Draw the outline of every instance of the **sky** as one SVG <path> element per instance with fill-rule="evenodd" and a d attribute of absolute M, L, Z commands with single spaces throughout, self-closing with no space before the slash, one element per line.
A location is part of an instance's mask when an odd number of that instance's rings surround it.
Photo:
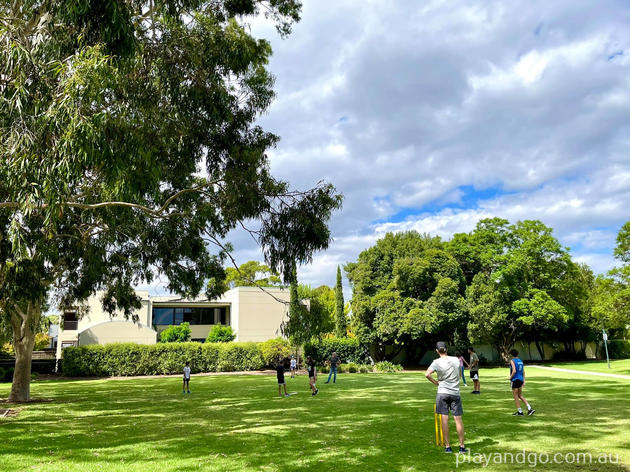
<path fill-rule="evenodd" d="M 305 0 L 302 18 L 288 38 L 282 40 L 270 23 L 258 19 L 251 27 L 253 35 L 270 40 L 274 51 L 269 67 L 276 78 L 277 99 L 258 123 L 282 138 L 276 149 L 269 152 L 272 173 L 298 189 L 311 188 L 322 178 L 334 184 L 345 197 L 343 209 L 335 214 L 330 223 L 334 240 L 328 250 L 317 254 L 312 264 L 299 269 L 300 281 L 314 286 L 335 284 L 336 267 L 352 261 L 388 231 L 418 230 L 450 239 L 454 233 L 471 231 L 480 218 L 499 216 L 511 221 L 538 219 L 554 229 L 554 234 L 570 251 L 575 260 L 587 263 L 599 274 L 614 266 L 612 254 L 618 229 L 630 218 L 630 107 L 630 3 L 626 1 L 503 1 Z M 238 262 L 263 259 L 253 240 L 242 233 L 231 234 Z"/>

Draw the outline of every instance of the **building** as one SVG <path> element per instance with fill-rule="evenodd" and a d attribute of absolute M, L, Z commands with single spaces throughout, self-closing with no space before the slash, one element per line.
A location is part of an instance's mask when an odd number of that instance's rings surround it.
<path fill-rule="evenodd" d="M 169 326 L 189 322 L 191 329 L 191 340 L 196 341 L 204 341 L 213 325 L 230 325 L 236 334 L 236 341 L 262 341 L 281 336 L 281 325 L 288 315 L 289 290 L 284 288 L 236 287 L 226 292 L 220 299 L 210 300 L 204 299 L 186 300 L 176 296 L 150 296 L 148 292 L 137 291 L 141 299 L 141 308 L 134 313 L 138 321 L 127 320 L 120 314 L 113 316 L 103 310 L 101 302 L 102 293 L 98 293 L 87 301 L 87 310 L 81 316 L 76 308 L 65 309 L 57 341 L 57 358 L 61 358 L 62 349 L 69 346 L 123 342 L 133 342 L 141 344 L 153 344 L 157 342 L 159 333 Z"/>

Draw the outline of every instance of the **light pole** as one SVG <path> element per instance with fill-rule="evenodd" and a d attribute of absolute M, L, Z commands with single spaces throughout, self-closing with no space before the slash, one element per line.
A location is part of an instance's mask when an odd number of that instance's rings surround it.
<path fill-rule="evenodd" d="M 602 329 L 602 335 L 605 347 L 606 356 L 607 360 L 608 367 L 610 370 L 610 361 L 607 347 L 607 343 L 608 337 L 606 331 L 605 333 L 605 329 Z"/>

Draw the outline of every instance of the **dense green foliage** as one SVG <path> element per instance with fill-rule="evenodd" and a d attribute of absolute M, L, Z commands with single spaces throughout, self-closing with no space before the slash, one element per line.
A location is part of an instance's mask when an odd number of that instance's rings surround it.
<path fill-rule="evenodd" d="M 630 359 L 630 340 L 612 340 L 608 342 L 608 351 L 610 359 Z"/>
<path fill-rule="evenodd" d="M 169 326 L 160 333 L 160 342 L 166 343 L 171 342 L 185 342 L 190 341 L 191 337 L 191 329 L 188 322 L 184 322 L 179 325 L 175 325 Z"/>
<path fill-rule="evenodd" d="M 273 79 L 267 68 L 271 52 L 270 42 L 253 37 L 248 23 L 260 13 L 274 21 L 283 35 L 300 16 L 300 0 L 173 0 L 37 2 L 18 0 L 0 3 L 0 322 L 10 325 L 16 352 L 16 374 L 12 399 L 28 400 L 32 344 L 45 302 L 55 292 L 62 305 L 78 306 L 98 289 L 104 290 L 103 308 L 110 313 L 120 311 L 129 317 L 141 304 L 132 287 L 164 275 L 169 290 L 182 296 L 195 296 L 205 289 L 211 299 L 226 289 L 224 263 L 232 247 L 224 240 L 231 230 L 253 220 L 259 225 L 251 232 L 263 249 L 265 261 L 273 271 L 286 276 L 293 264 L 310 262 L 313 252 L 327 247 L 331 238 L 327 222 L 332 212 L 341 206 L 341 196 L 325 181 L 310 190 L 296 191 L 270 174 L 268 152 L 280 139 L 255 123 L 274 100 Z"/>
<path fill-rule="evenodd" d="M 208 343 L 222 342 L 225 343 L 233 341 L 236 337 L 236 335 L 233 331 L 231 326 L 214 325 L 210 330 L 205 342 Z"/>
<path fill-rule="evenodd" d="M 335 289 L 335 334 L 338 338 L 347 336 L 347 324 L 344 301 L 343 295 L 342 278 L 340 266 L 337 266 L 337 277 Z"/>
<path fill-rule="evenodd" d="M 63 352 L 62 372 L 68 376 L 121 376 L 171 374 L 182 373 L 186 361 L 190 362 L 191 372 L 245 371 L 261 369 L 264 364 L 260 346 L 256 343 L 204 343 L 189 342 L 148 345 L 142 345 L 130 343 L 122 343 L 103 345 L 92 345 L 66 348 Z"/>
<path fill-rule="evenodd" d="M 268 266 L 257 261 L 249 261 L 242 264 L 238 268 L 230 267 L 225 269 L 226 275 L 225 282 L 229 288 L 244 286 L 252 286 L 269 287 L 282 285 L 280 277 L 271 270 Z"/>
<path fill-rule="evenodd" d="M 285 338 L 274 338 L 276 339 L 271 339 L 264 342 L 260 343 L 260 348 L 263 359 L 266 366 L 271 367 L 275 366 L 278 362 L 282 362 L 290 356 L 292 351 L 290 343 Z"/>
<path fill-rule="evenodd" d="M 568 249 L 561 246 L 550 228 L 538 221 L 520 221 L 514 224 L 499 218 L 480 220 L 471 233 L 455 234 L 449 242 L 415 232 L 388 234 L 360 254 L 357 261 L 345 266 L 353 290 L 352 307 L 352 330 L 364 344 L 370 346 L 377 359 L 393 358 L 404 348 L 409 356 L 421 356 L 439 340 L 444 340 L 457 349 L 462 349 L 471 342 L 490 344 L 507 360 L 509 350 L 518 341 L 534 343 L 543 359 L 545 342 L 559 343 L 567 358 L 583 358 L 587 342 L 597 340 L 603 324 L 610 328 L 621 328 L 629 323 L 630 301 L 630 270 L 624 266 L 611 272 L 610 276 L 595 278 L 587 266 L 572 262 Z M 627 231 L 621 230 L 615 255 L 623 262 L 628 244 L 625 239 L 630 232 L 630 223 Z"/>
<path fill-rule="evenodd" d="M 332 299 L 333 292 L 328 286 L 322 286 L 316 289 L 303 285 L 298 285 L 296 270 L 290 286 L 290 302 L 288 308 L 288 318 L 283 323 L 281 327 L 284 336 L 289 338 L 295 345 L 301 345 L 313 339 L 318 339 L 333 329 L 333 308 Z"/>
<path fill-rule="evenodd" d="M 374 368 L 375 372 L 390 373 L 401 372 L 403 369 L 401 365 L 395 364 L 388 361 L 383 361 L 375 363 Z"/>
<path fill-rule="evenodd" d="M 325 362 L 330 358 L 333 352 L 336 352 L 340 360 L 346 363 L 350 362 L 359 364 L 363 364 L 369 362 L 369 355 L 365 346 L 361 344 L 357 338 L 325 338 L 320 340 L 316 340 L 305 344 L 304 349 L 305 356 L 311 356 L 317 362 Z"/>

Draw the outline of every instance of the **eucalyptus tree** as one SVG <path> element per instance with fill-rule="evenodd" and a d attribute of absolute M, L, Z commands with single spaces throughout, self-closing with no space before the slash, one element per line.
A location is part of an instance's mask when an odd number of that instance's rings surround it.
<path fill-rule="evenodd" d="M 309 262 L 314 251 L 327 247 L 331 236 L 326 223 L 332 211 L 340 207 L 341 197 L 331 185 L 323 182 L 301 193 L 270 175 L 267 152 L 279 139 L 256 124 L 257 117 L 266 110 L 274 97 L 272 76 L 266 68 L 272 49 L 267 41 L 252 37 L 246 21 L 261 14 L 272 18 L 283 36 L 300 17 L 300 0 L 4 0 L 0 2 L 0 315 L 11 330 L 17 357 L 10 401 L 29 400 L 31 352 L 43 304 L 54 293 L 60 304 L 81 302 L 98 289 L 104 290 L 103 308 L 129 316 L 140 303 L 132 287 L 162 274 L 168 278 L 168 289 L 184 296 L 198 294 L 211 278 L 206 294 L 212 298 L 225 288 L 223 262 L 231 247 L 224 242 L 229 230 L 258 221 L 252 233 L 262 246 L 269 269 L 282 274 L 295 263 Z"/>

